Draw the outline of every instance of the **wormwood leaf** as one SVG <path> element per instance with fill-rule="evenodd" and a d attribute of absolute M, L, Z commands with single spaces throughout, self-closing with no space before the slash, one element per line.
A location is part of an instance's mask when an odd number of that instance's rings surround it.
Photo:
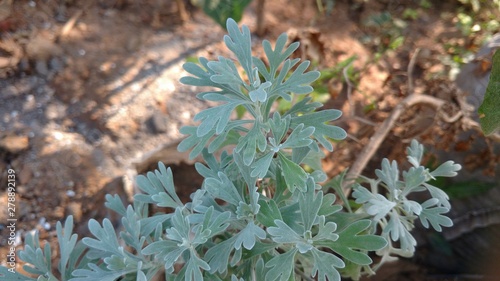
<path fill-rule="evenodd" d="M 297 117 L 301 114 L 300 113 L 304 114 L 308 114 L 313 113 L 315 109 L 319 108 L 323 105 L 322 104 L 318 102 L 309 102 L 313 99 L 310 97 L 305 97 L 305 98 L 292 105 L 292 107 L 284 114 L 285 118 L 287 116 Z M 336 118 L 340 117 L 340 115 L 336 117 Z M 297 122 L 297 125 L 301 123 Z"/>
<path fill-rule="evenodd" d="M 396 202 L 390 201 L 386 198 L 383 196 L 379 194 L 375 194 L 373 198 L 368 201 L 368 203 L 364 206 L 368 214 L 374 216 L 374 221 L 378 221 L 384 217 L 391 211 L 394 206 L 396 206 Z"/>
<path fill-rule="evenodd" d="M 293 67 L 298 63 L 299 59 L 292 59 L 294 60 L 287 59 L 284 63 L 281 71 L 278 76 L 273 82 L 273 86 L 270 91 L 270 96 L 274 95 L 278 95 L 284 98 L 289 101 L 291 101 L 290 93 L 301 94 L 307 94 L 313 91 L 313 88 L 309 85 L 318 78 L 319 78 L 320 74 L 318 71 L 312 71 L 305 73 L 306 69 L 309 67 L 310 63 L 309 61 L 305 61 L 301 63 L 297 67 L 285 81 L 286 74 L 288 74 Z"/>
<path fill-rule="evenodd" d="M 383 234 L 390 234 L 392 241 L 400 241 L 401 246 L 400 246 L 402 250 L 408 253 L 414 253 L 416 244 L 416 241 L 409 231 L 412 227 L 412 224 L 409 222 L 407 217 L 401 216 L 394 212 L 390 212 L 390 218 L 387 225 L 383 231 Z"/>
<path fill-rule="evenodd" d="M 379 194 L 374 194 L 369 191 L 364 187 L 358 184 L 356 184 L 354 188 L 353 197 L 356 198 L 355 202 L 359 204 L 364 204 L 365 209 L 368 214 L 374 216 L 374 220 L 378 221 L 387 215 L 396 204 L 395 202 L 390 201 L 386 198 Z"/>
<path fill-rule="evenodd" d="M 492 61 L 492 68 L 489 81 L 483 101 L 481 105 L 478 110 L 480 117 L 480 123 L 483 131 L 486 135 L 490 135 L 500 130 L 500 112 L 499 108 L 500 102 L 500 51 L 497 50 L 494 55 Z"/>
<path fill-rule="evenodd" d="M 192 248 L 190 250 L 190 256 L 188 261 L 186 265 L 185 264 L 186 269 L 185 276 L 185 281 L 196 281 L 203 280 L 203 275 L 201 269 L 208 270 L 210 269 L 210 267 L 207 263 L 197 256 L 197 255 L 196 251 Z"/>
<path fill-rule="evenodd" d="M 137 183 L 140 189 L 147 194 L 138 194 L 134 196 L 135 199 L 142 202 L 155 204 L 161 207 L 166 207 L 175 208 L 179 206 L 183 206 L 182 202 L 176 194 L 174 185 L 172 172 L 170 168 L 167 169 L 163 163 L 158 162 L 159 169 L 154 172 L 147 172 L 147 177 L 140 175 L 137 178 Z"/>
<path fill-rule="evenodd" d="M 417 167 L 419 168 L 412 167 L 407 171 L 403 172 L 404 184 L 403 195 L 406 195 L 414 191 L 418 191 L 422 190 L 423 186 L 422 186 L 425 181 L 426 181 L 426 177 L 424 173 L 426 169 L 422 166 Z"/>
<path fill-rule="evenodd" d="M 141 237 L 141 225 L 138 217 L 133 208 L 129 205 L 127 209 L 127 213 L 126 216 L 122 217 L 122 224 L 126 230 L 120 232 L 120 237 L 125 241 L 127 245 L 134 248 L 137 252 L 141 251 L 145 241 L 145 237 Z"/>
<path fill-rule="evenodd" d="M 205 260 L 208 261 L 210 268 L 210 273 L 218 272 L 222 274 L 226 272 L 228 268 L 228 263 L 229 257 L 234 248 L 233 245 L 238 236 L 233 236 L 228 239 L 218 243 L 208 249 L 205 255 Z"/>
<path fill-rule="evenodd" d="M 304 128 L 304 124 L 299 124 L 292 132 L 288 137 L 286 141 L 282 144 L 282 148 L 294 148 L 303 147 L 307 146 L 312 143 L 312 139 L 310 139 L 310 136 L 314 133 L 315 129 L 315 128 L 311 126 L 306 128 Z"/>
<path fill-rule="evenodd" d="M 167 214 L 162 214 L 144 218 L 140 220 L 141 228 L 141 235 L 147 236 L 151 234 L 155 229 L 158 225 L 161 225 L 166 221 L 172 217 L 171 213 Z"/>
<path fill-rule="evenodd" d="M 312 178 L 308 178 L 306 186 L 307 190 L 299 195 L 299 200 L 300 212 L 302 217 L 302 221 L 304 225 L 304 230 L 306 231 L 310 230 L 316 219 L 318 212 L 321 207 L 323 198 L 323 192 L 319 191 L 316 195 L 315 193 L 315 184 Z"/>
<path fill-rule="evenodd" d="M 318 281 L 327 281 L 325 280 L 334 281 L 340 281 L 340 274 L 336 268 L 345 268 L 345 263 L 341 259 L 330 253 L 324 252 L 313 247 L 312 253 L 314 260 L 314 265 L 312 271 L 312 276 L 317 278 Z"/>
<path fill-rule="evenodd" d="M 402 187 L 402 183 L 399 179 L 399 171 L 398 166 L 396 161 L 392 161 L 392 163 L 390 163 L 388 159 L 384 158 L 382 161 L 382 168 L 380 171 L 378 168 L 375 172 L 378 177 L 385 183 L 391 192 L 391 193 L 396 195 L 397 198 L 397 190 L 398 190 Z"/>
<path fill-rule="evenodd" d="M 167 240 L 163 240 L 161 241 L 157 241 L 152 243 L 147 246 L 142 250 L 142 254 L 147 255 L 155 255 L 156 259 L 164 262 L 165 270 L 169 271 L 173 270 L 173 266 L 179 258 L 183 252 L 187 249 L 185 246 L 179 246 L 178 243 L 179 242 Z"/>
<path fill-rule="evenodd" d="M 65 221 L 64 226 L 64 230 L 60 222 L 57 222 L 56 226 L 56 230 L 59 244 L 60 252 L 60 260 L 58 266 L 59 271 L 63 277 L 69 277 L 71 273 L 66 275 L 66 271 L 68 264 L 69 260 L 77 242 L 77 234 L 72 234 L 73 228 L 73 218 L 70 214 Z"/>
<path fill-rule="evenodd" d="M 9 269 L 3 266 L 0 266 L 0 276 L 2 280 L 7 281 L 27 281 L 36 280 L 36 279 L 25 276 L 21 274 L 16 271 L 9 271 Z"/>
<path fill-rule="evenodd" d="M 220 84 L 228 84 L 231 88 L 236 89 L 245 84 L 239 74 L 233 61 L 229 59 L 219 56 L 219 61 L 211 61 L 206 64 L 215 73 L 209 78 L 214 82 Z M 203 97 L 206 98 L 205 94 Z"/>
<path fill-rule="evenodd" d="M 266 90 L 268 88 L 272 85 L 271 82 L 267 81 L 267 82 L 260 84 L 257 89 L 253 90 L 249 92 L 249 96 L 253 103 L 254 102 L 264 102 L 267 100 L 268 96 L 268 94 Z"/>
<path fill-rule="evenodd" d="M 362 251 L 373 251 L 381 249 L 387 245 L 387 241 L 380 236 L 368 234 L 359 234 L 365 231 L 370 227 L 371 221 L 369 220 L 362 219 L 351 224 L 346 227 L 340 232 L 338 233 L 339 237 L 335 242 L 326 243 L 331 249 L 345 258 L 355 263 L 362 265 L 367 265 L 373 263 L 370 257 Z"/>
<path fill-rule="evenodd" d="M 421 205 L 418 202 L 406 199 L 402 201 L 403 203 L 404 210 L 406 211 L 408 215 L 412 215 L 413 214 L 418 215 L 421 213 L 422 209 Z"/>
<path fill-rule="evenodd" d="M 446 208 L 449 209 L 451 208 L 451 204 L 449 202 L 449 198 L 447 194 L 442 190 L 432 185 L 425 183 L 424 184 L 424 185 L 427 189 L 431 195 L 432 197 L 436 198 L 441 205 Z"/>
<path fill-rule="evenodd" d="M 257 176 L 253 174 L 253 171 L 251 166 L 246 165 L 243 161 L 243 157 L 241 152 L 236 152 L 238 151 L 234 150 L 233 155 L 234 162 L 235 162 L 240 172 L 248 186 L 255 186 L 255 185 L 257 181 Z"/>
<path fill-rule="evenodd" d="M 444 163 L 440 165 L 440 166 L 430 173 L 432 177 L 453 177 L 457 175 L 457 170 L 458 172 L 461 168 L 461 164 L 456 164 L 452 161 L 448 161 Z"/>
<path fill-rule="evenodd" d="M 329 140 L 324 137 L 331 138 L 337 140 L 341 140 L 345 138 L 348 134 L 342 128 L 324 123 L 327 122 L 332 121 L 337 119 L 341 116 L 342 112 L 338 110 L 332 109 L 310 113 L 299 116 L 293 117 L 292 116 L 291 125 L 292 128 L 296 128 L 300 124 L 304 124 L 305 128 L 311 126 L 315 128 L 313 135 L 316 140 L 324 147 L 329 151 L 333 151 L 333 147 Z"/>
<path fill-rule="evenodd" d="M 295 42 L 291 44 L 285 49 L 286 44 L 288 40 L 288 37 L 286 33 L 282 33 L 276 41 L 274 51 L 271 44 L 268 40 L 264 40 L 262 44 L 270 65 L 269 72 L 262 61 L 254 57 L 254 64 L 258 67 L 259 71 L 264 77 L 268 81 L 273 81 L 280 66 L 285 60 L 287 58 L 299 47 L 299 43 Z"/>
<path fill-rule="evenodd" d="M 185 70 L 194 76 L 187 76 L 180 78 L 180 82 L 187 85 L 198 86 L 206 86 L 220 88 L 222 87 L 219 84 L 214 82 L 210 79 L 210 76 L 217 74 L 208 67 L 208 61 L 205 57 L 200 57 L 199 60 L 200 65 L 192 62 L 188 62 L 182 65 Z M 200 66 L 202 64 L 203 68 Z"/>
<path fill-rule="evenodd" d="M 83 243 L 89 247 L 102 251 L 106 252 L 120 256 L 122 254 L 119 250 L 120 246 L 116 236 L 115 230 L 110 220 L 105 218 L 102 224 L 102 228 L 96 220 L 92 219 L 89 221 L 88 226 L 90 231 L 97 239 L 86 237 L 82 239 Z"/>
<path fill-rule="evenodd" d="M 274 222 L 275 227 L 268 227 L 267 232 L 272 236 L 272 240 L 278 243 L 298 243 L 303 241 L 304 239 L 284 222 L 282 220 L 276 219 Z"/>
<path fill-rule="evenodd" d="M 429 222 L 435 230 L 441 232 L 442 230 L 441 226 L 450 227 L 453 225 L 453 221 L 449 218 L 441 214 L 448 213 L 449 209 L 442 207 L 432 207 L 438 205 L 438 201 L 436 198 L 432 198 L 422 203 L 422 211 L 419 216 L 421 222 L 424 227 L 429 228 Z"/>
<path fill-rule="evenodd" d="M 201 153 L 207 144 L 215 133 L 215 128 L 209 133 L 206 134 L 201 138 L 197 136 L 197 127 L 193 126 L 184 126 L 179 130 L 181 134 L 188 135 L 188 136 L 180 142 L 177 148 L 180 152 L 183 152 L 193 148 L 189 154 L 189 159 L 193 159 Z"/>
<path fill-rule="evenodd" d="M 306 190 L 306 181 L 308 176 L 304 170 L 297 164 L 293 162 L 280 152 L 279 151 L 278 155 L 281 167 L 286 184 L 288 189 L 293 193 L 297 187 L 299 190 L 304 191 Z"/>
<path fill-rule="evenodd" d="M 265 136 L 262 134 L 260 124 L 256 121 L 253 127 L 239 142 L 235 149 L 236 152 L 242 152 L 242 159 L 244 164 L 248 166 L 254 161 L 257 151 L 264 152 L 267 146 L 267 142 Z"/>
<path fill-rule="evenodd" d="M 332 193 L 327 193 L 327 194 L 323 196 L 322 205 L 321 203 L 320 209 L 319 209 L 317 214 L 321 216 L 327 216 L 340 211 L 343 207 L 340 205 L 335 204 L 336 200 L 336 196 Z"/>
<path fill-rule="evenodd" d="M 424 150 L 424 149 L 423 145 L 418 143 L 419 142 L 414 139 L 413 139 L 410 146 L 408 147 L 407 148 L 407 152 L 408 156 L 407 157 L 409 162 L 415 167 L 419 167 L 423 156 Z"/>
<path fill-rule="evenodd" d="M 218 198 L 223 200 L 233 205 L 238 206 L 241 201 L 244 201 L 236 188 L 229 178 L 223 172 L 219 172 L 218 175 L 219 179 L 213 178 L 209 178 L 205 179 L 204 183 L 204 187 L 214 198 Z"/>
<path fill-rule="evenodd" d="M 38 232 L 33 233 L 35 234 L 30 233 L 26 236 L 24 249 L 19 252 L 20 259 L 28 263 L 22 267 L 26 272 L 37 275 L 41 275 L 50 274 L 51 270 L 51 254 L 50 247 L 49 243 L 46 243 L 44 248 L 42 249 L 39 242 Z M 29 264 L 33 266 L 27 265 Z"/>
<path fill-rule="evenodd" d="M 273 151 L 270 151 L 255 161 L 252 165 L 252 169 L 251 176 L 254 177 L 260 178 L 264 178 L 268 172 L 270 166 L 273 159 L 274 153 Z"/>
<path fill-rule="evenodd" d="M 267 203 L 264 199 L 260 199 L 259 201 L 260 209 L 259 213 L 257 214 L 257 218 L 259 222 L 260 223 L 267 227 L 275 226 L 274 220 L 282 220 L 281 214 L 279 209 L 276 203 L 273 199 L 268 200 Z"/>
<path fill-rule="evenodd" d="M 248 76 L 249 80 L 251 84 L 255 81 L 255 77 L 253 77 L 252 65 L 251 38 L 250 31 L 248 27 L 244 25 L 240 30 L 235 20 L 229 18 L 226 22 L 227 29 L 229 34 L 224 36 L 224 41 L 226 45 L 236 56 L 238 60 Z M 229 2 L 239 2 L 237 1 L 226 1 Z M 245 3 L 251 2 L 249 0 Z"/>
<path fill-rule="evenodd" d="M 204 215 L 204 219 L 203 224 L 196 227 L 193 229 L 198 233 L 207 233 L 206 239 L 214 236 L 225 230 L 229 225 L 229 220 L 231 216 L 231 212 L 227 211 L 228 212 L 219 213 L 215 212 L 213 206 L 210 206 L 207 210 Z M 201 226 L 201 230 L 197 229 Z M 210 232 L 206 232 L 207 229 Z"/>
<path fill-rule="evenodd" d="M 209 153 L 207 149 L 204 149 L 202 152 L 203 159 L 207 166 L 199 162 L 195 163 L 195 168 L 198 173 L 205 178 L 208 178 L 212 177 L 214 178 L 218 177 L 218 173 L 223 171 L 223 167 L 221 167 L 221 163 L 219 163 L 213 154 L 214 153 Z"/>
<path fill-rule="evenodd" d="M 104 281 L 113 281 L 117 280 L 121 276 L 135 272 L 138 269 L 134 268 L 114 271 L 105 270 L 92 263 L 87 265 L 91 269 L 78 269 L 73 272 L 73 276 L 76 276 L 69 281 L 93 281 L 97 280 Z"/>
<path fill-rule="evenodd" d="M 247 226 L 237 234 L 236 239 L 234 243 L 234 247 L 237 251 L 241 248 L 241 244 L 246 250 L 251 250 L 254 246 L 256 242 L 256 237 L 262 239 L 266 238 L 266 232 L 261 228 L 255 225 L 253 221 L 249 221 L 251 222 L 248 222 Z"/>
<path fill-rule="evenodd" d="M 232 98 L 228 96 L 225 96 L 218 94 L 207 93 L 207 94 L 203 96 L 205 100 L 224 102 L 224 104 L 206 109 L 202 111 L 195 115 L 194 121 L 202 121 L 200 125 L 197 128 L 196 132 L 196 136 L 200 138 L 210 133 L 215 126 L 215 134 L 221 134 L 224 130 L 229 122 L 230 116 L 233 110 L 239 105 L 246 103 L 246 101 L 244 100 Z"/>
<path fill-rule="evenodd" d="M 289 128 L 291 117 L 292 116 L 288 115 L 283 118 L 281 116 L 278 112 L 275 112 L 272 118 L 268 120 L 268 123 L 276 143 L 280 143 L 283 138 L 288 130 Z"/>
<path fill-rule="evenodd" d="M 290 277 L 294 271 L 293 269 L 294 263 L 294 259 L 298 249 L 292 249 L 284 253 L 277 255 L 267 262 L 265 266 L 270 269 L 265 276 L 265 280 L 272 281 L 279 279 L 279 281 L 287 281 Z"/>
<path fill-rule="evenodd" d="M 126 212 L 126 210 L 121 199 L 119 195 L 115 194 L 114 195 L 108 194 L 106 194 L 105 197 L 106 200 L 105 205 L 107 208 L 112 210 L 123 216 L 125 216 Z"/>
<path fill-rule="evenodd" d="M 319 216 L 319 221 L 318 225 L 319 225 L 318 233 L 314 236 L 313 241 L 327 240 L 328 241 L 335 241 L 339 238 L 338 234 L 334 233 L 337 228 L 337 226 L 334 222 L 330 221 L 325 224 L 325 216 Z"/>

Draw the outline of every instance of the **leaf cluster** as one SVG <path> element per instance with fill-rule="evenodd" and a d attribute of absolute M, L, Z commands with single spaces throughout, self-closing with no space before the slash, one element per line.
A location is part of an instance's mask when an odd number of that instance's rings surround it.
<path fill-rule="evenodd" d="M 37 236 L 27 239 L 25 247 L 18 256 L 28 263 L 24 269 L 41 280 L 67 280 L 80 281 L 103 280 L 151 280 L 155 275 L 163 274 L 167 280 L 270 280 L 293 280 L 305 276 L 321 280 L 338 281 L 344 275 L 357 279 L 362 272 L 372 273 L 370 252 L 406 255 L 414 249 L 414 243 L 409 232 L 417 215 L 426 227 L 431 225 L 440 232 L 442 226 L 451 226 L 451 221 L 443 215 L 450 208 L 446 194 L 428 183 L 431 178 L 441 176 L 454 176 L 459 167 L 449 161 L 431 172 L 420 165 L 424 148 L 415 141 L 408 150 L 410 163 L 415 166 L 404 172 L 400 181 L 397 164 L 384 160 L 375 180 L 369 180 L 371 191 L 357 183 L 353 196 L 363 207 L 354 212 L 336 203 L 336 196 L 328 191 L 329 186 L 320 184 L 327 178 L 321 167 L 322 148 L 333 150 L 332 140 L 345 139 L 346 131 L 329 123 L 340 117 L 341 112 L 335 109 L 315 111 L 323 105 L 306 97 L 295 103 L 284 113 L 272 113 L 273 105 L 280 99 L 292 101 L 294 95 L 306 95 L 313 90 L 310 85 L 319 75 L 317 71 L 307 71 L 310 62 L 288 58 L 298 47 L 298 43 L 287 44 L 287 35 L 281 35 L 273 48 L 270 42 L 264 40 L 265 59 L 252 56 L 250 31 L 245 25 L 241 30 L 234 20 L 227 20 L 228 34 L 223 40 L 235 58 L 220 57 L 214 62 L 201 57 L 198 63 L 186 63 L 183 68 L 192 75 L 180 80 L 187 85 L 212 87 L 209 91 L 198 94 L 198 98 L 219 104 L 197 114 L 194 119 L 199 125 L 183 127 L 181 131 L 189 136 L 177 148 L 182 151 L 191 149 L 190 157 L 202 156 L 205 163 L 196 163 L 195 168 L 204 178 L 202 186 L 192 194 L 190 203 L 183 203 L 176 193 L 171 169 L 160 163 L 157 170 L 138 177 L 137 184 L 142 193 L 135 195 L 133 205 L 124 206 L 118 196 L 107 195 L 105 206 L 122 216 L 120 229 L 105 218 L 101 223 L 92 219 L 88 225 L 93 237 L 86 237 L 77 242 L 76 234 L 72 234 L 73 217 L 68 217 L 63 228 L 59 222 L 57 229 L 61 258 L 58 266 L 59 274 L 52 274 L 51 253 L 48 243 L 42 250 Z M 408 193 L 428 190 L 433 197 L 421 204 L 407 198 Z M 0 266 L 1 280 L 36 280 L 19 274 L 12 274 Z M 240 119 L 231 119 L 238 107 L 244 107 L 248 114 Z M 394 241 L 401 241 L 402 248 L 395 251 Z M 150 208 L 153 204 L 159 212 L 151 215 Z M 375 233 L 377 225 L 382 226 L 382 234 Z M 379 193 L 378 186 L 384 187 L 387 192 Z"/>

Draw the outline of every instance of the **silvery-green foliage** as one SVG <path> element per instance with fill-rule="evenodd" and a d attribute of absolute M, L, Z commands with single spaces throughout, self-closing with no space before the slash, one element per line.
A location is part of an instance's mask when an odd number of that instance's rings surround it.
<path fill-rule="evenodd" d="M 451 226 L 451 220 L 444 215 L 450 208 L 447 195 L 428 182 L 437 176 L 454 176 L 460 166 L 448 161 L 433 171 L 420 166 L 424 148 L 414 140 L 408 150 L 408 160 L 414 166 L 400 176 L 397 163 L 384 160 L 375 180 L 368 180 L 370 190 L 356 183 L 353 195 L 363 207 L 355 211 L 337 204 L 335 195 L 327 192 L 330 186 L 339 191 L 344 175 L 322 186 L 327 177 L 321 169 L 322 147 L 333 150 L 332 140 L 342 140 L 346 135 L 344 130 L 328 123 L 340 117 L 341 112 L 335 109 L 314 111 L 323 105 L 306 96 L 285 112 L 270 112 L 278 99 L 293 100 L 292 95 L 305 95 L 313 91 L 310 85 L 320 74 L 316 71 L 306 71 L 310 62 L 289 58 L 298 47 L 298 43 L 287 44 L 287 35 L 281 35 L 273 48 L 270 42 L 263 41 L 265 60 L 252 56 L 250 32 L 246 25 L 240 30 L 235 21 L 227 20 L 228 34 L 223 40 L 233 54 L 232 58 L 219 57 L 215 62 L 200 57 L 199 63 L 185 63 L 184 68 L 191 76 L 180 79 L 183 83 L 196 86 L 207 86 L 213 89 L 198 95 L 200 99 L 219 103 L 195 115 L 198 126 L 187 126 L 180 130 L 189 136 L 177 148 L 182 151 L 191 149 L 190 157 L 202 156 L 204 161 L 195 165 L 197 172 L 204 177 L 203 185 L 191 195 L 191 202 L 183 203 L 176 193 L 172 171 L 160 162 L 156 171 L 137 177 L 137 184 L 142 193 L 135 195 L 133 204 L 125 207 L 118 196 L 107 195 L 105 205 L 122 217 L 119 229 L 108 218 L 101 221 L 91 220 L 88 224 L 92 237 L 85 237 L 78 242 L 72 228 L 72 217 L 68 217 L 63 227 L 58 222 L 57 233 L 61 257 L 56 275 L 52 273 L 50 245 L 40 246 L 37 235 L 27 237 L 25 246 L 18 256 L 28 264 L 24 269 L 40 280 L 69 280 L 78 281 L 109 280 L 149 280 L 161 273 L 168 280 L 196 281 L 201 280 L 296 280 L 306 275 L 317 280 L 337 281 L 344 275 L 358 279 L 362 273 L 373 273 L 369 252 L 378 251 L 385 261 L 394 254 L 411 255 L 416 243 L 410 233 L 415 219 L 420 218 L 423 225 L 440 231 L 442 226 Z M 0 277 L 4 280 L 36 280 L 11 272 L 0 266 Z M 410 193 L 428 190 L 432 198 L 422 203 L 407 198 Z M 247 113 L 242 119 L 230 119 L 237 107 L 244 107 Z M 382 233 L 376 233 L 377 226 L 382 226 Z M 396 241 L 400 242 L 400 250 L 394 247 Z M 348 202 L 342 193 L 342 202 Z"/>
<path fill-rule="evenodd" d="M 424 227 L 432 226 L 437 231 L 441 231 L 443 226 L 448 227 L 452 226 L 452 220 L 444 214 L 450 210 L 449 198 L 443 191 L 428 182 L 438 177 L 452 177 L 457 175 L 457 171 L 461 169 L 461 166 L 450 161 L 444 163 L 432 171 L 420 164 L 424 151 L 424 147 L 415 140 L 413 140 L 407 150 L 408 160 L 411 166 L 408 170 L 402 172 L 402 180 L 398 166 L 395 161 L 383 160 L 381 169 L 374 171 L 378 179 L 367 179 L 371 189 L 366 188 L 360 184 L 355 184 L 353 195 L 356 203 L 363 204 L 363 208 L 372 218 L 375 223 L 373 227 L 381 227 L 382 231 L 381 235 L 389 241 L 387 247 L 379 251 L 385 260 L 390 259 L 391 255 L 412 256 L 415 250 L 416 241 L 410 232 L 414 227 L 414 221 L 418 218 Z M 428 191 L 430 198 L 424 202 L 416 202 L 409 197 L 410 193 Z M 398 241 L 399 247 L 395 246 Z"/>

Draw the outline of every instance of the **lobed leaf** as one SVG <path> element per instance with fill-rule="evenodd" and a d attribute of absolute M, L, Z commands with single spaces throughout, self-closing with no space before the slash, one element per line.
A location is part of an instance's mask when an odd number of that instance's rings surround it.
<path fill-rule="evenodd" d="M 367 231 L 371 224 L 371 221 L 362 219 L 352 223 L 338 233 L 338 239 L 332 243 L 328 243 L 331 249 L 346 259 L 357 264 L 366 265 L 373 263 L 371 259 L 364 251 L 373 251 L 382 249 L 387 245 L 387 241 L 383 238 L 377 235 L 367 234 L 359 234 Z"/>
<path fill-rule="evenodd" d="M 453 225 L 453 221 L 448 217 L 441 214 L 449 212 L 449 209 L 444 207 L 432 207 L 438 205 L 438 200 L 435 198 L 431 198 L 422 204 L 422 211 L 419 216 L 420 220 L 422 224 L 425 228 L 429 228 L 429 222 L 435 230 L 441 232 L 442 230 L 441 226 L 450 227 Z"/>
<path fill-rule="evenodd" d="M 216 94 L 209 94 L 204 95 L 204 99 L 222 101 L 227 102 L 221 105 L 209 108 L 202 111 L 195 115 L 194 121 L 201 121 L 200 125 L 197 128 L 196 132 L 196 136 L 199 138 L 206 136 L 208 134 L 215 128 L 215 134 L 221 134 L 224 130 L 228 124 L 232 111 L 238 106 L 246 103 L 245 100 L 231 98 Z"/>
<path fill-rule="evenodd" d="M 412 192 L 417 191 L 425 190 L 422 185 L 427 181 L 425 174 L 425 168 L 422 166 L 420 166 L 416 168 L 415 167 L 411 167 L 408 171 L 403 172 L 404 184 L 403 191 L 402 195 L 406 195 Z"/>
<path fill-rule="evenodd" d="M 113 225 L 109 219 L 105 218 L 102 223 L 102 228 L 96 220 L 92 219 L 88 222 L 88 226 L 90 231 L 97 239 L 86 237 L 82 239 L 84 244 L 91 248 L 112 254 L 120 255 L 122 254 L 119 249 L 120 245 L 117 239 L 115 230 Z"/>
<path fill-rule="evenodd" d="M 309 127 L 311 126 L 315 128 L 313 135 L 316 140 L 324 147 L 329 151 L 333 151 L 333 147 L 329 140 L 326 137 L 337 140 L 341 140 L 345 138 L 348 134 L 342 128 L 324 123 L 327 122 L 338 119 L 341 115 L 341 111 L 333 109 L 324 110 L 317 112 L 305 114 L 296 117 L 292 117 L 291 124 L 291 128 L 296 128 L 300 124 L 304 124 L 303 127 Z"/>
<path fill-rule="evenodd" d="M 340 281 L 340 274 L 336 268 L 345 268 L 345 263 L 341 259 L 332 254 L 313 248 L 312 253 L 314 260 L 314 265 L 312 271 L 312 276 L 317 278 L 318 281 L 327 281 L 325 280 L 334 281 Z"/>
<path fill-rule="evenodd" d="M 449 202 L 449 198 L 447 194 L 442 190 L 432 185 L 425 183 L 424 185 L 427 189 L 433 198 L 435 198 L 438 200 L 439 204 L 448 209 L 452 208 L 451 207 L 451 205 Z"/>
<path fill-rule="evenodd" d="M 307 178 L 306 191 L 299 194 L 298 203 L 299 201 L 300 212 L 305 231 L 311 230 L 311 228 L 316 220 L 317 216 L 318 216 L 318 212 L 321 207 L 323 198 L 323 191 L 315 192 L 315 184 L 312 178 Z"/>
<path fill-rule="evenodd" d="M 398 198 L 398 193 L 397 195 L 398 190 L 402 187 L 402 183 L 399 179 L 399 171 L 398 166 L 396 161 L 389 162 L 385 157 L 382 161 L 382 170 L 377 169 L 375 172 L 378 178 L 384 182 L 391 193 L 394 194 L 396 199 Z"/>
<path fill-rule="evenodd" d="M 204 187 L 214 198 L 218 198 L 223 200 L 233 205 L 238 206 L 241 201 L 245 201 L 243 199 L 234 185 L 232 181 L 228 178 L 226 174 L 222 172 L 218 172 L 218 179 L 214 178 L 209 178 L 205 179 L 204 183 Z"/>
<path fill-rule="evenodd" d="M 423 156 L 424 150 L 424 148 L 422 144 L 418 143 L 418 141 L 414 139 L 413 139 L 409 147 L 407 147 L 407 152 L 408 156 L 407 157 L 409 162 L 415 167 L 419 167 Z"/>
<path fill-rule="evenodd" d="M 290 160 L 284 155 L 279 151 L 278 156 L 281 167 L 282 172 L 288 189 L 293 193 L 297 187 L 300 191 L 306 191 L 306 181 L 308 177 L 305 171 L 297 164 Z"/>
<path fill-rule="evenodd" d="M 241 249 L 242 244 L 245 249 L 250 250 L 253 248 L 256 242 L 256 238 L 262 239 L 266 238 L 266 233 L 263 229 L 256 225 L 255 225 L 253 221 L 249 221 L 246 227 L 239 232 L 236 237 L 236 239 L 234 243 L 234 248 L 237 250 Z"/>
<path fill-rule="evenodd" d="M 452 161 L 445 161 L 447 162 L 441 164 L 441 165 L 429 174 L 434 177 L 455 177 L 457 174 L 457 170 L 458 172 L 461 168 L 461 164 L 456 164 Z"/>
<path fill-rule="evenodd" d="M 291 276 L 294 272 L 294 259 L 298 249 L 292 249 L 282 254 L 277 255 L 268 261 L 265 265 L 267 268 L 271 268 L 267 272 L 265 276 L 265 280 L 269 281 L 273 281 L 278 279 L 280 281 L 288 281 Z"/>
<path fill-rule="evenodd" d="M 312 143 L 312 139 L 310 139 L 310 136 L 314 133 L 315 129 L 315 127 L 310 126 L 306 128 L 304 128 L 304 124 L 300 124 L 296 127 L 295 127 L 291 134 L 290 134 L 286 140 L 282 145 L 282 149 L 289 148 L 293 148 L 304 147 L 308 146 Z"/>
<path fill-rule="evenodd" d="M 60 222 L 57 222 L 56 226 L 56 230 L 59 244 L 60 254 L 60 260 L 58 266 L 59 271 L 64 278 L 67 278 L 71 276 L 71 271 L 66 274 L 66 270 L 69 266 L 68 263 L 70 259 L 72 253 L 76 245 L 78 236 L 77 234 L 72 234 L 73 230 L 73 216 L 69 215 L 66 219 L 64 225 L 64 230 Z M 71 270 L 71 266 L 69 269 Z"/>
<path fill-rule="evenodd" d="M 293 243 L 295 244 L 303 241 L 304 239 L 284 222 L 284 221 L 277 219 L 273 221 L 275 226 L 267 228 L 267 232 L 272 236 L 272 240 L 277 243 Z"/>
<path fill-rule="evenodd" d="M 131 273 L 136 272 L 137 269 L 130 269 L 115 271 L 111 271 L 105 270 L 101 268 L 94 264 L 88 264 L 89 269 L 76 269 L 73 273 L 74 278 L 70 279 L 70 281 L 93 281 L 97 280 L 104 281 L 114 281 L 123 276 Z"/>

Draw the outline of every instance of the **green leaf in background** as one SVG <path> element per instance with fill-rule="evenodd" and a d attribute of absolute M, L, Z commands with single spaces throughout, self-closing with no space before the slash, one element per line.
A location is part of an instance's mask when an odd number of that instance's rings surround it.
<path fill-rule="evenodd" d="M 500 130 L 500 51 L 496 51 L 493 57 L 492 67 L 490 79 L 488 84 L 483 102 L 479 108 L 478 112 L 480 116 L 480 121 L 481 127 L 485 135 L 490 135 Z"/>
<path fill-rule="evenodd" d="M 241 20 L 244 10 L 252 0 L 192 0 L 191 2 L 195 5 L 203 9 L 204 12 L 209 16 L 217 23 L 224 28 L 226 28 L 226 22 L 228 18 L 232 18 L 237 22 Z"/>

